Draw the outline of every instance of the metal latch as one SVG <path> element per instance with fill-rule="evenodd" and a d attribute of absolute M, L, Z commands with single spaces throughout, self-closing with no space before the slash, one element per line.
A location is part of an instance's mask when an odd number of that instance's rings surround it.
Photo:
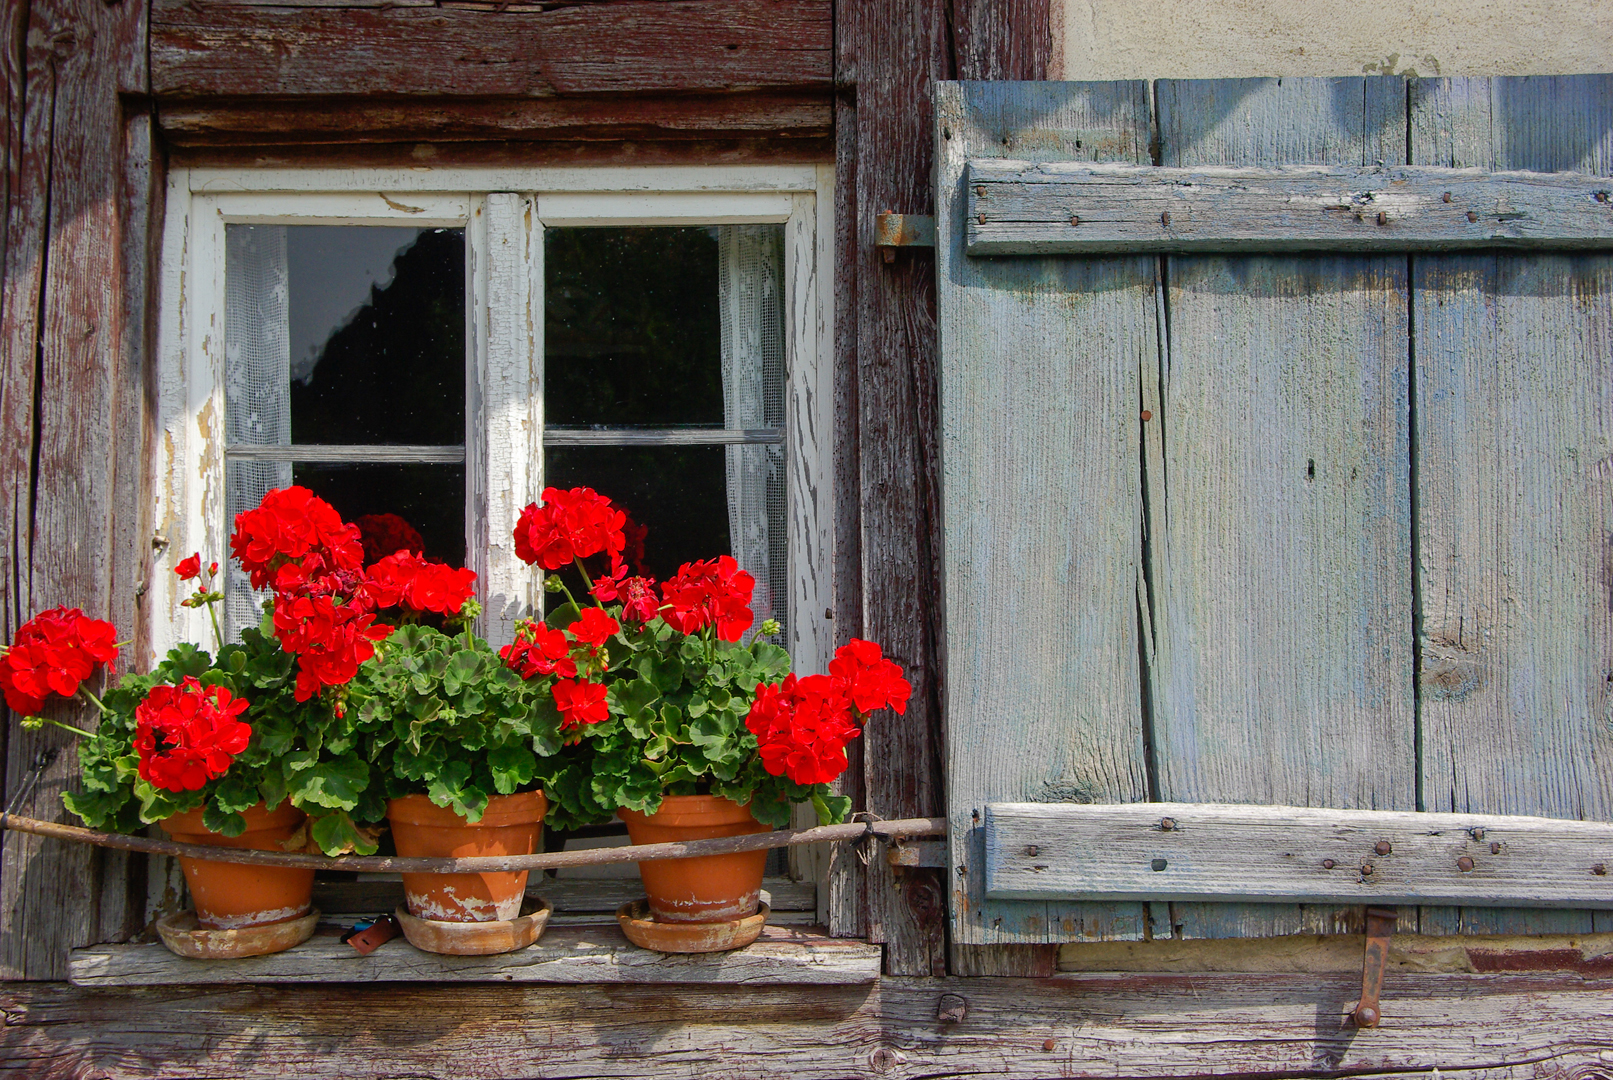
<path fill-rule="evenodd" d="M 893 866 L 908 867 L 942 867 L 947 865 L 947 845 L 945 841 L 912 840 L 898 838 L 891 842 L 886 851 L 888 863 Z"/>
<path fill-rule="evenodd" d="M 934 248 L 936 243 L 936 225 L 934 216 L 883 212 L 876 216 L 875 246 L 880 250 L 883 260 L 887 263 L 894 262 L 897 247 L 921 247 Z"/>
<path fill-rule="evenodd" d="M 1388 908 L 1368 907 L 1366 911 L 1366 938 L 1364 954 L 1361 998 L 1354 1012 L 1355 1025 L 1364 1028 L 1377 1026 L 1381 1019 L 1380 1000 L 1388 948 L 1398 922 L 1398 910 Z"/>

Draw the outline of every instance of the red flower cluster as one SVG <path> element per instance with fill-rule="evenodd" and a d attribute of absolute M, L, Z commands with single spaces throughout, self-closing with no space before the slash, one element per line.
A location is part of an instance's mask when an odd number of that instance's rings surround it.
<path fill-rule="evenodd" d="M 426 560 L 414 554 L 401 550 L 380 560 L 368 569 L 369 580 L 364 587 L 376 606 L 382 608 L 395 606 L 400 603 L 416 611 L 457 616 L 467 599 L 473 594 L 475 575 L 472 571 Z"/>
<path fill-rule="evenodd" d="M 772 775 L 786 775 L 796 783 L 807 785 L 830 782 L 847 768 L 846 745 L 861 732 L 857 723 L 863 714 L 888 706 L 904 713 L 912 689 L 895 663 L 882 657 L 879 645 L 855 638 L 837 651 L 828 675 L 786 676 L 781 686 L 760 685 L 746 721 L 748 729 L 756 735 L 764 768 Z"/>
<path fill-rule="evenodd" d="M 111 623 L 86 617 L 80 609 L 60 607 L 40 613 L 20 627 L 9 649 L 0 658 L 0 686 L 8 707 L 22 716 L 37 715 L 51 692 L 70 698 L 93 672 L 97 664 L 109 663 L 117 657 L 116 630 Z"/>
<path fill-rule="evenodd" d="M 138 774 L 154 786 L 168 791 L 195 791 L 227 771 L 235 756 L 245 750 L 251 737 L 251 726 L 237 719 L 250 705 L 245 699 L 236 698 L 222 686 L 204 686 L 194 677 L 186 677 L 180 686 L 155 685 L 136 709 L 136 731 L 134 743 L 139 759 Z"/>
<path fill-rule="evenodd" d="M 730 556 L 722 556 L 716 559 L 684 564 L 676 575 L 662 585 L 664 604 L 660 614 L 666 622 L 681 633 L 694 634 L 708 626 L 715 626 L 719 639 L 736 643 L 753 622 L 754 616 L 749 606 L 755 583 L 753 576 L 739 569 L 737 561 Z"/>
<path fill-rule="evenodd" d="M 579 487 L 564 491 L 550 487 L 542 492 L 542 505 L 530 504 L 522 512 L 514 532 L 515 547 L 518 557 L 528 564 L 541 563 L 546 569 L 557 570 L 579 559 L 604 551 L 610 554 L 613 565 L 619 562 L 625 543 L 623 532 L 627 517 L 624 512 L 613 507 L 609 499 L 588 488 Z"/>
<path fill-rule="evenodd" d="M 300 596 L 277 593 L 273 616 L 275 633 L 283 648 L 298 657 L 298 672 L 294 700 L 305 701 L 319 693 L 323 686 L 343 686 L 356 675 L 358 666 L 374 655 L 374 642 L 384 639 L 391 633 L 393 627 L 375 623 L 375 617 L 358 604 L 339 602 L 339 598 L 330 595 Z"/>
<path fill-rule="evenodd" d="M 540 675 L 558 674 L 568 678 L 577 676 L 577 665 L 570 655 L 571 645 L 563 632 L 530 620 L 524 620 L 518 625 L 514 641 L 500 650 L 500 655 L 508 667 L 525 679 Z"/>
<path fill-rule="evenodd" d="M 603 683 L 563 680 L 557 680 L 552 690 L 553 697 L 561 715 L 561 727 L 563 731 L 570 731 L 581 725 L 600 723 L 608 719 L 607 688 Z"/>
<path fill-rule="evenodd" d="M 419 532 L 398 515 L 389 513 L 362 515 L 354 523 L 359 528 L 364 560 L 369 564 L 388 556 L 403 550 L 415 555 L 422 555 L 424 551 L 424 542 Z"/>
<path fill-rule="evenodd" d="M 297 486 L 269 491 L 257 508 L 237 515 L 230 545 L 238 562 L 250 576 L 253 589 L 267 589 L 276 570 L 287 562 L 301 562 L 312 553 L 320 556 L 323 566 L 331 570 L 359 570 L 363 564 L 363 551 L 358 528 L 342 521 L 336 509 L 304 487 Z"/>
<path fill-rule="evenodd" d="M 580 644 L 588 647 L 591 654 L 597 651 L 611 635 L 617 633 L 621 628 L 617 620 L 608 615 L 602 608 L 590 607 L 582 610 L 579 621 L 571 623 L 567 628 L 567 633 Z"/>

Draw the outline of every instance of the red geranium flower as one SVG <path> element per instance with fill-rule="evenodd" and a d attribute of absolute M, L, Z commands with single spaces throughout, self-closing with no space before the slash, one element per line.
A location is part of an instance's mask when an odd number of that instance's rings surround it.
<path fill-rule="evenodd" d="M 365 562 L 373 562 L 402 550 L 421 556 L 424 551 L 424 542 L 419 532 L 400 516 L 390 513 L 361 515 L 354 523 L 359 530 Z"/>
<path fill-rule="evenodd" d="M 357 570 L 363 566 L 363 550 L 357 527 L 342 521 L 336 509 L 304 487 L 270 490 L 256 509 L 238 514 L 230 543 L 238 563 L 249 573 L 254 590 L 268 587 L 273 572 L 286 562 L 298 562 L 312 552 L 324 553 L 326 566 L 334 570 Z"/>
<path fill-rule="evenodd" d="M 852 718 L 848 700 L 830 677 L 819 674 L 798 679 L 791 673 L 780 686 L 759 685 L 746 721 L 747 727 L 756 736 L 763 767 L 772 775 L 786 775 L 797 784 L 810 785 L 832 781 L 847 768 L 846 744 L 860 733 Z"/>
<path fill-rule="evenodd" d="M 646 577 L 631 577 L 622 582 L 619 590 L 623 601 L 623 617 L 646 623 L 659 613 L 660 601 L 656 593 L 654 580 Z"/>
<path fill-rule="evenodd" d="M 374 624 L 374 617 L 357 606 L 338 603 L 330 596 L 281 596 L 277 597 L 273 618 L 276 636 L 285 650 L 298 656 L 298 673 L 294 700 L 305 701 L 319 693 L 322 687 L 344 685 L 356 675 L 358 666 L 374 655 L 374 642 L 386 638 L 393 630 L 390 626 Z"/>
<path fill-rule="evenodd" d="M 201 573 L 201 565 L 199 551 L 178 563 L 174 571 L 181 580 L 191 580 L 199 577 Z"/>
<path fill-rule="evenodd" d="M 529 564 L 540 563 L 547 569 L 554 570 L 603 551 L 611 553 L 614 563 L 624 548 L 623 530 L 627 514 L 614 508 L 608 499 L 589 488 L 578 487 L 565 491 L 550 487 L 542 492 L 542 505 L 531 504 L 522 511 L 513 534 L 517 556 Z"/>
<path fill-rule="evenodd" d="M 508 667 L 525 679 L 538 675 L 558 674 L 573 679 L 578 671 L 575 661 L 570 657 L 571 646 L 564 633 L 540 623 L 524 620 L 518 626 L 514 642 L 500 650 L 500 655 Z"/>
<path fill-rule="evenodd" d="M 227 771 L 236 756 L 246 749 L 251 735 L 251 726 L 237 719 L 250 705 L 245 699 L 235 698 L 224 686 L 203 686 L 195 677 L 186 677 L 180 686 L 157 685 L 137 707 L 134 744 L 139 757 L 138 774 L 158 788 L 171 791 L 195 791 Z"/>
<path fill-rule="evenodd" d="M 431 562 L 405 551 L 399 551 L 380 560 L 369 568 L 367 581 L 362 590 L 375 606 L 383 608 L 402 604 L 416 611 L 431 611 L 446 615 L 457 615 L 474 590 L 475 572 L 463 568 L 455 569 L 441 563 Z"/>
<path fill-rule="evenodd" d="M 601 683 L 560 680 L 553 685 L 552 694 L 561 715 L 561 729 L 568 731 L 581 725 L 599 723 L 608 719 L 607 688 Z"/>
<path fill-rule="evenodd" d="M 36 714 L 52 692 L 70 698 L 99 664 L 109 663 L 117 657 L 116 630 L 111 623 L 86 617 L 80 609 L 59 607 L 40 613 L 19 628 L 11 646 L 0 660 L 0 687 L 9 708 L 24 716 Z"/>
<path fill-rule="evenodd" d="M 718 638 L 736 643 L 753 622 L 754 616 L 749 606 L 755 585 L 753 576 L 739 568 L 732 556 L 722 556 L 716 559 L 684 564 L 676 576 L 664 583 L 662 589 L 665 602 L 661 613 L 666 622 L 684 634 L 693 634 L 710 625 L 716 626 Z"/>
<path fill-rule="evenodd" d="M 591 652 L 601 647 L 610 635 L 617 633 L 620 629 L 620 624 L 601 609 L 594 607 L 583 609 L 580 619 L 567 627 L 567 631 L 577 641 L 590 647 Z"/>
<path fill-rule="evenodd" d="M 889 706 L 902 715 L 911 694 L 911 686 L 902 674 L 902 669 L 892 661 L 883 658 L 879 644 L 854 638 L 837 650 L 828 670 L 836 684 L 860 714 L 866 714 Z"/>

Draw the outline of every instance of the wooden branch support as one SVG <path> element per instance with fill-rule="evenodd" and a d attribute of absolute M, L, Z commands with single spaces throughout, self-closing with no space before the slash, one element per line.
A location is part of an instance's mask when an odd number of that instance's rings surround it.
<path fill-rule="evenodd" d="M 377 872 L 444 873 L 505 872 L 646 861 L 769 849 L 815 843 L 858 840 L 869 836 L 888 842 L 899 838 L 946 835 L 946 819 L 928 818 L 852 823 L 682 843 L 667 843 L 524 855 L 453 858 L 382 856 L 326 856 L 197 845 L 112 833 L 0 813 L 0 828 L 114 849 L 190 857 L 209 861 L 294 868 Z"/>

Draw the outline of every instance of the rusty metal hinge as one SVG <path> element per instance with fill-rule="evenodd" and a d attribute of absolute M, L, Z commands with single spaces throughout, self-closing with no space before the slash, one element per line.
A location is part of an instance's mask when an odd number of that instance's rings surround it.
<path fill-rule="evenodd" d="M 894 262 L 897 247 L 921 247 L 934 248 L 936 243 L 936 225 L 934 216 L 884 212 L 876 215 L 875 245 L 886 263 Z"/>
<path fill-rule="evenodd" d="M 1398 913 L 1396 909 L 1368 907 L 1366 911 L 1366 937 L 1363 964 L 1362 989 L 1360 1000 L 1353 1013 L 1357 1027 L 1377 1027 L 1381 1019 L 1380 999 L 1389 944 L 1398 923 Z"/>

